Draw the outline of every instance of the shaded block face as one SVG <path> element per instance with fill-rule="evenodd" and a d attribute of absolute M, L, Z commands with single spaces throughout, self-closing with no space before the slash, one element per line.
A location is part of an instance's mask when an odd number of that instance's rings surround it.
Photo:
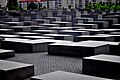
<path fill-rule="evenodd" d="M 88 57 L 83 58 L 83 69 L 82 70 L 83 74 L 86 74 L 96 76 L 108 78 L 114 79 L 118 79 L 119 80 L 120 78 L 119 74 L 120 76 L 120 68 L 119 70 L 120 64 L 120 57 L 118 56 L 109 55 L 105 55 L 101 54 L 102 55 L 99 55 Z"/>
<path fill-rule="evenodd" d="M 27 32 L 17 32 L 14 34 L 24 36 L 37 36 L 41 34 L 37 33 Z"/>
<path fill-rule="evenodd" d="M 46 23 L 42 24 L 38 24 L 41 26 L 52 27 L 59 27 L 59 25 L 57 24 L 49 24 Z"/>
<path fill-rule="evenodd" d="M 108 28 L 111 28 L 111 26 L 113 23 L 113 19 L 109 18 L 104 18 L 102 19 L 96 19 L 96 21 L 107 21 L 108 23 Z"/>
<path fill-rule="evenodd" d="M 10 27 L 6 24 L 0 24 L 0 28 L 7 28 Z"/>
<path fill-rule="evenodd" d="M 15 62 L 10 61 L 0 60 L 0 73 L 1 77 L 0 75 L 0 80 L 22 80 L 30 77 L 34 75 L 34 66 L 31 64 L 27 64 Z"/>
<path fill-rule="evenodd" d="M 44 26 L 35 26 L 31 25 L 30 28 L 31 26 L 31 30 L 45 30 L 47 28 Z"/>
<path fill-rule="evenodd" d="M 89 24 L 77 23 L 79 24 L 76 24 L 73 26 L 84 27 L 87 29 L 98 29 L 98 25 L 96 24 Z"/>
<path fill-rule="evenodd" d="M 33 32 L 43 34 L 56 34 L 58 32 L 55 30 L 33 30 Z"/>
<path fill-rule="evenodd" d="M 0 38 L 17 38 L 21 36 L 18 35 L 12 35 L 6 34 L 2 34 L 1 33 Z"/>
<path fill-rule="evenodd" d="M 0 29 L 0 34 L 10 34 L 14 33 L 14 30 L 12 29 Z"/>
<path fill-rule="evenodd" d="M 33 20 L 39 24 L 48 23 L 50 23 L 50 20 L 46 19 L 35 19 Z"/>
<path fill-rule="evenodd" d="M 104 32 L 102 30 L 98 29 L 77 29 L 75 30 L 82 31 L 89 31 L 90 35 L 103 34 Z"/>
<path fill-rule="evenodd" d="M 17 18 L 2 18 L 1 20 L 0 18 L 1 21 L 10 22 L 19 21 L 19 19 Z"/>
<path fill-rule="evenodd" d="M 114 29 L 120 29 L 120 24 L 113 24 L 111 28 Z"/>
<path fill-rule="evenodd" d="M 0 49 L 1 47 L 1 41 L 4 39 L 0 38 Z"/>
<path fill-rule="evenodd" d="M 105 27 L 103 22 L 95 21 L 89 21 L 84 23 L 91 24 L 97 24 L 98 25 L 98 29 L 101 29 Z"/>
<path fill-rule="evenodd" d="M 14 30 L 14 32 L 22 32 L 27 31 L 25 32 L 31 31 L 31 27 L 29 26 L 11 26 L 10 28 Z"/>
<path fill-rule="evenodd" d="M 12 50 L 6 50 L 0 49 L 0 59 L 6 59 L 4 58 L 14 57 L 15 55 L 14 51 Z"/>
<path fill-rule="evenodd" d="M 10 26 L 23 26 L 24 25 L 23 22 L 4 22 L 4 24 L 8 24 Z"/>
<path fill-rule="evenodd" d="M 115 20 L 115 23 L 118 23 L 120 20 L 120 16 L 118 15 L 116 14 L 118 13 L 113 13 L 113 15 L 107 15 L 103 17 L 108 18 L 115 18 L 114 22 Z M 117 19 L 117 20 L 116 21 L 116 19 Z"/>
<path fill-rule="evenodd" d="M 65 27 L 72 26 L 72 23 L 70 22 L 65 22 L 61 21 L 63 22 L 59 21 L 51 22 L 54 24 L 59 24 L 60 27 Z"/>
<path fill-rule="evenodd" d="M 90 48 L 81 48 L 83 47 L 79 48 L 81 47 L 75 47 L 69 46 L 65 45 L 67 46 L 62 46 L 58 45 L 54 46 L 48 45 L 48 54 L 50 55 L 54 55 L 67 56 L 79 57 L 88 56 L 89 55 L 90 57 L 91 53 L 94 53 L 92 49 Z M 91 52 L 86 52 L 88 51 L 90 51 Z M 86 51 L 86 50 L 87 50 L 87 51 Z"/>
<path fill-rule="evenodd" d="M 73 41 L 73 36 L 72 35 L 68 35 L 56 34 L 45 34 L 42 36 L 54 37 L 54 39 L 61 40 L 68 40 Z"/>
<path fill-rule="evenodd" d="M 94 35 L 92 36 L 79 36 L 75 37 L 75 41 L 79 41 L 92 40 L 105 41 L 114 41 L 114 37 L 110 36 L 104 36 Z"/>
<path fill-rule="evenodd" d="M 37 22 L 33 21 L 23 21 L 24 26 L 36 25 L 37 25 Z"/>
<path fill-rule="evenodd" d="M 73 37 L 83 35 L 87 35 L 91 34 L 87 31 L 81 31 L 69 30 L 62 30 L 58 33 L 66 35 L 67 34 L 68 35 L 72 35 Z"/>
<path fill-rule="evenodd" d="M 27 16 L 20 16 L 19 19 L 21 21 L 31 21 L 31 17 Z"/>
<path fill-rule="evenodd" d="M 73 73 L 61 71 L 56 71 L 54 72 L 53 72 L 42 75 L 32 77 L 31 80 L 113 80 L 111 79 L 100 78 L 98 77 L 88 76 L 86 75 Z"/>

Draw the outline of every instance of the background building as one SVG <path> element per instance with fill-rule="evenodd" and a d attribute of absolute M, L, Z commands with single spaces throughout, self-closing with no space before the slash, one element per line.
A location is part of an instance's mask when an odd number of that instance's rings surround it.
<path fill-rule="evenodd" d="M 85 3 L 89 2 L 87 1 L 89 0 L 56 0 L 54 1 L 55 5 L 54 7 L 58 9 L 63 8 L 69 8 L 67 7 L 72 6 L 70 7 L 74 9 L 77 8 L 85 8 Z M 49 3 L 49 5 L 50 5 L 50 4 Z"/>
<path fill-rule="evenodd" d="M 85 8 L 85 4 L 89 3 L 89 2 L 93 3 L 94 2 L 101 2 L 99 1 L 106 2 L 115 2 L 120 0 L 18 0 L 18 3 L 20 1 L 21 6 L 22 4 L 22 8 L 26 8 L 28 3 L 26 2 L 35 2 L 37 4 L 39 1 L 40 7 L 44 7 L 45 5 L 46 8 L 55 9 L 68 8 L 69 6 L 74 9 L 79 8 Z M 7 4 L 7 0 L 0 0 L 0 3 L 2 7 L 5 7 Z"/>

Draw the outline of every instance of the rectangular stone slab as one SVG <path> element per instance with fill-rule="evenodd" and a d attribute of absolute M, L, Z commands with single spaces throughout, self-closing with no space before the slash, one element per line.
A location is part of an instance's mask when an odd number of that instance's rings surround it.
<path fill-rule="evenodd" d="M 117 24 L 120 20 L 120 15 L 113 14 L 115 15 L 107 15 L 103 17 L 106 18 L 115 18 L 119 20 L 116 20 L 116 22 Z"/>
<path fill-rule="evenodd" d="M 73 36 L 72 35 L 68 35 L 58 34 L 43 34 L 43 36 L 54 37 L 54 39 L 61 40 L 68 40 L 73 41 Z"/>
<path fill-rule="evenodd" d="M 120 29 L 101 29 L 104 33 L 105 34 L 110 34 L 112 32 L 118 31 L 119 33 Z"/>
<path fill-rule="evenodd" d="M 14 30 L 12 29 L 0 29 L 0 34 L 10 34 L 14 33 Z"/>
<path fill-rule="evenodd" d="M 58 32 L 61 34 L 67 35 L 65 34 L 69 35 L 73 35 L 73 37 L 80 35 L 89 35 L 90 34 L 89 31 L 83 31 L 71 30 L 62 30 Z"/>
<path fill-rule="evenodd" d="M 39 40 L 35 40 L 37 41 L 31 40 L 25 40 L 23 39 L 19 40 L 15 39 L 17 40 L 3 40 L 2 43 L 2 48 L 15 50 L 15 52 L 22 53 L 27 53 L 25 52 L 29 53 L 27 52 L 31 53 L 35 52 L 33 53 L 38 52 L 46 52 L 47 50 L 47 44 L 49 43 Z M 9 46 L 8 47 L 8 45 L 9 45 Z"/>
<path fill-rule="evenodd" d="M 50 23 L 50 20 L 44 19 L 35 19 L 32 21 L 36 21 L 38 24 L 45 23 Z"/>
<path fill-rule="evenodd" d="M 96 19 L 96 21 L 107 21 L 108 23 L 108 28 L 112 28 L 111 27 L 113 23 L 113 19 L 109 18 L 103 18 L 101 19 Z"/>
<path fill-rule="evenodd" d="M 77 18 L 73 18 L 74 22 L 76 23 L 89 21 L 93 21 L 93 18 L 87 18 L 75 17 Z"/>
<path fill-rule="evenodd" d="M 74 73 L 62 71 L 54 71 L 56 72 L 52 72 L 45 74 L 32 77 L 31 80 L 111 80 L 113 79 L 108 79 L 104 78 L 96 77 L 86 75 Z"/>
<path fill-rule="evenodd" d="M 60 27 L 69 27 L 73 25 L 71 24 L 73 23 L 69 22 L 57 21 L 51 22 L 54 24 L 59 24 Z"/>
<path fill-rule="evenodd" d="M 43 26 L 31 25 L 30 28 L 31 26 L 31 30 L 45 30 L 46 28 L 47 27 Z"/>
<path fill-rule="evenodd" d="M 108 41 L 97 41 L 93 40 L 89 40 L 87 41 L 95 42 L 104 43 L 109 45 L 109 54 L 112 55 L 120 55 L 120 42 L 116 42 Z"/>
<path fill-rule="evenodd" d="M 32 32 L 43 34 L 50 34 L 55 33 L 56 35 L 57 31 L 55 30 L 32 30 Z"/>
<path fill-rule="evenodd" d="M 3 28 L 4 29 L 9 27 L 9 25 L 5 24 L 0 24 L 0 28 Z"/>
<path fill-rule="evenodd" d="M 4 24 L 8 24 L 10 26 L 23 26 L 24 25 L 23 22 L 4 22 Z"/>
<path fill-rule="evenodd" d="M 120 79 L 119 74 L 120 76 L 120 68 L 119 70 L 120 66 L 120 57 L 118 56 L 109 55 L 101 54 L 102 55 L 97 55 L 88 57 L 84 57 L 83 60 L 83 66 L 82 73 L 86 74 L 91 75 L 102 77 L 110 78 L 119 80 Z"/>
<path fill-rule="evenodd" d="M 21 36 L 19 35 L 6 34 L 2 34 L 1 33 L 0 38 L 19 38 Z"/>
<path fill-rule="evenodd" d="M 14 32 L 25 32 L 23 31 L 30 32 L 31 31 L 31 27 L 29 26 L 10 26 L 9 28 L 14 30 Z"/>
<path fill-rule="evenodd" d="M 48 54 L 50 55 L 54 55 L 67 56 L 80 57 L 91 56 L 97 54 L 109 54 L 109 45 L 105 43 L 94 42 L 90 41 L 86 41 L 86 43 L 84 40 L 83 42 L 79 42 L 77 43 L 73 42 L 57 43 L 49 44 L 48 47 Z"/>
<path fill-rule="evenodd" d="M 112 27 L 110 28 L 115 29 L 120 29 L 120 24 L 112 24 Z"/>
<path fill-rule="evenodd" d="M 17 32 L 14 34 L 24 36 L 36 36 L 41 35 L 39 33 L 27 32 Z"/>
<path fill-rule="evenodd" d="M 13 57 L 15 56 L 15 54 L 14 50 L 8 50 L 0 49 L 0 59 L 3 59 Z"/>
<path fill-rule="evenodd" d="M 37 22 L 33 21 L 22 21 L 25 27 L 26 26 L 35 25 L 39 24 Z"/>
<path fill-rule="evenodd" d="M 52 37 L 48 36 L 50 37 L 46 36 L 21 36 L 21 38 L 25 39 L 29 39 L 33 40 L 38 39 L 54 39 L 54 37 L 50 36 Z"/>
<path fill-rule="evenodd" d="M 1 47 L 1 43 L 3 39 L 4 41 L 4 38 L 0 38 L 0 49 Z"/>
<path fill-rule="evenodd" d="M 73 26 L 85 27 L 87 29 L 98 29 L 98 25 L 96 24 L 88 24 L 78 23 Z"/>
<path fill-rule="evenodd" d="M 34 68 L 33 64 L 20 63 L 16 62 L 1 60 L 0 61 L 0 80 L 23 80 L 30 77 L 34 75 Z"/>
<path fill-rule="evenodd" d="M 29 16 L 22 16 L 18 17 L 20 21 L 31 21 L 31 17 Z"/>
<path fill-rule="evenodd" d="M 100 29 L 108 27 L 108 25 L 105 25 L 108 23 L 104 21 L 88 21 L 84 23 L 91 24 L 97 24 L 98 25 L 98 29 Z"/>
<path fill-rule="evenodd" d="M 45 23 L 43 24 L 39 24 L 39 26 L 43 26 L 50 27 L 59 27 L 59 25 L 57 24 L 51 24 Z"/>
<path fill-rule="evenodd" d="M 105 33 L 100 29 L 75 29 L 78 31 L 89 31 L 90 35 L 101 34 Z"/>
<path fill-rule="evenodd" d="M 0 19 L 1 21 L 10 22 L 19 21 L 19 19 L 17 18 L 2 18 Z"/>
<path fill-rule="evenodd" d="M 74 40 L 75 41 L 81 41 L 88 40 L 92 40 L 105 41 L 114 41 L 114 37 L 109 35 L 84 35 L 82 36 L 76 36 Z"/>

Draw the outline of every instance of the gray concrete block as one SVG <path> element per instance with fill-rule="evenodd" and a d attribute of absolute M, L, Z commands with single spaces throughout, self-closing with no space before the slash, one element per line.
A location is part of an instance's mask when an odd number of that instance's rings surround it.
<path fill-rule="evenodd" d="M 90 76 L 81 74 L 73 73 L 61 71 L 54 71 L 56 72 L 52 72 L 45 74 L 41 75 L 32 77 L 31 80 L 111 80 L 113 79 L 109 79 L 97 77 Z"/>
<path fill-rule="evenodd" d="M 120 73 L 120 68 L 119 70 L 120 64 L 120 57 L 118 56 L 109 55 L 101 54 L 102 55 L 97 55 L 83 58 L 83 73 L 85 74 L 92 75 L 96 76 L 109 78 L 114 79 L 120 79 L 119 75 Z"/>
<path fill-rule="evenodd" d="M 13 57 L 15 56 L 15 54 L 14 50 L 8 50 L 0 49 L 0 59 L 3 59 Z"/>
<path fill-rule="evenodd" d="M 1 74 L 0 79 L 3 80 L 23 80 L 30 77 L 34 75 L 34 66 L 32 64 L 28 64 L 15 62 L 10 61 L 0 60 L 0 76 Z"/>

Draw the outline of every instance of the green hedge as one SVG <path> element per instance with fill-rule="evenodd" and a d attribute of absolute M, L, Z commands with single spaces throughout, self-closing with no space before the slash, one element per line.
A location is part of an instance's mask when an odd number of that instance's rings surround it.
<path fill-rule="evenodd" d="M 99 3 L 95 3 L 91 4 L 93 3 L 89 3 L 86 5 L 86 9 L 91 10 L 89 9 L 102 10 L 107 10 L 105 9 L 112 10 L 120 10 L 120 5 L 119 5 L 115 3 L 103 4 Z"/>

